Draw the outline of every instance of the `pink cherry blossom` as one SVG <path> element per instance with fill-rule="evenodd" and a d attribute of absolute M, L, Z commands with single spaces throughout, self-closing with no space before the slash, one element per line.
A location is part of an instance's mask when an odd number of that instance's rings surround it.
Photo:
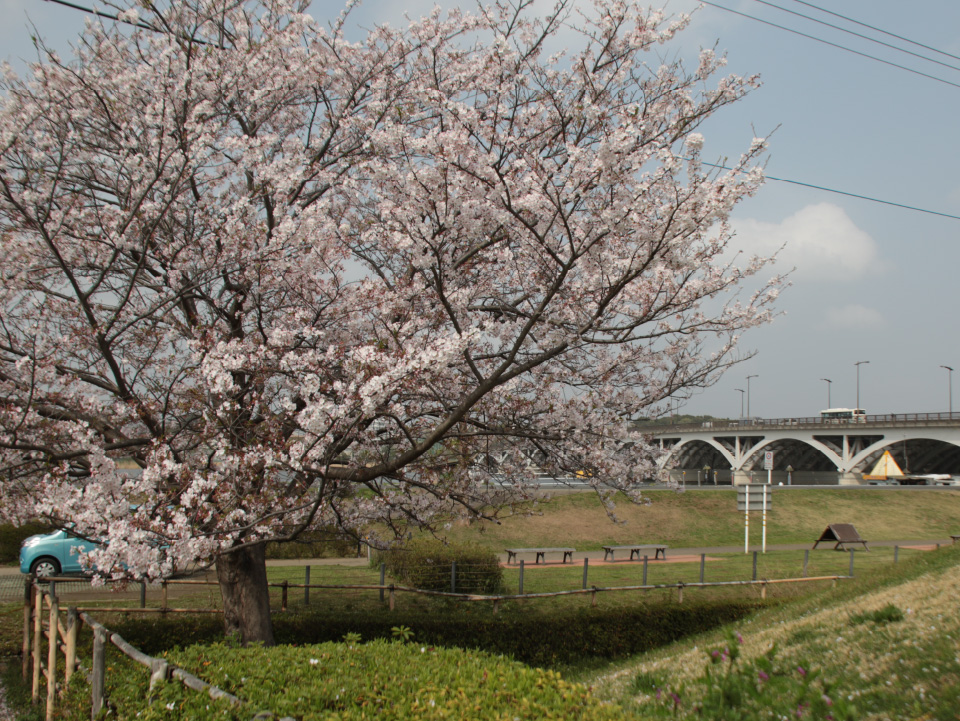
<path fill-rule="evenodd" d="M 7 517 L 42 516 L 104 543 L 86 559 L 104 575 L 162 578 L 196 565 L 218 564 L 228 628 L 270 643 L 262 545 L 320 529 L 389 544 L 371 531 L 446 522 L 453 511 L 477 518 L 530 491 L 535 473 L 584 474 L 607 501 L 618 490 L 640 501 L 639 481 L 656 475 L 658 451 L 633 424 L 672 396 L 710 385 L 734 361 L 741 332 L 769 320 L 781 279 L 755 279 L 766 259 L 728 263 L 731 210 L 762 183 L 760 138 L 722 171 L 702 163 L 704 120 L 758 85 L 754 77 L 711 78 L 723 60 L 705 52 L 692 73 L 657 49 L 687 24 L 618 0 L 601 0 L 582 18 L 564 1 L 550 17 L 532 17 L 526 4 L 499 3 L 476 13 L 437 11 L 403 29 L 376 27 L 359 43 L 345 38 L 346 14 L 329 26 L 306 15 L 303 0 L 190 0 L 159 6 L 118 0 L 120 17 L 156 28 L 92 22 L 70 61 L 48 54 L 23 80 L 6 70 L 0 114 L 0 501 Z M 573 22 L 581 45 L 547 58 L 545 41 Z"/>

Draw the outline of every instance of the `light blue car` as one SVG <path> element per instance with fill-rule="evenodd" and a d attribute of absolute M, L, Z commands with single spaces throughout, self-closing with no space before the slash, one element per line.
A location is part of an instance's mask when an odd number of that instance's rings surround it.
<path fill-rule="evenodd" d="M 20 569 L 22 573 L 29 573 L 41 577 L 80 573 L 84 571 L 79 562 L 79 551 L 88 551 L 96 547 L 96 543 L 78 538 L 63 530 L 59 530 L 51 533 L 29 536 L 22 544 L 20 554 Z"/>

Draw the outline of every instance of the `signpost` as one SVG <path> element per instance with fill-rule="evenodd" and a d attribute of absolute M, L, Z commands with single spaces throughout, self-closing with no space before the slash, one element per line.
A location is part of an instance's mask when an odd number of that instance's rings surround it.
<path fill-rule="evenodd" d="M 738 487 L 737 510 L 744 512 L 745 535 L 745 553 L 749 552 L 749 511 L 762 511 L 763 527 L 762 549 L 765 554 L 766 540 L 766 513 L 772 504 L 772 488 L 765 484 L 746 484 Z"/>
<path fill-rule="evenodd" d="M 762 520 L 762 553 L 765 554 L 766 546 L 767 516 L 767 491 L 772 482 L 772 471 L 774 464 L 774 451 L 766 451 L 764 455 L 764 467 L 767 471 L 768 475 L 767 483 L 762 490 L 763 497 Z"/>

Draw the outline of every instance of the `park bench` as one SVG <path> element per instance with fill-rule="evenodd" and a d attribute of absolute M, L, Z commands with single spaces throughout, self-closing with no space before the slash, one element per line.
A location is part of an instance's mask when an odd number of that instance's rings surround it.
<path fill-rule="evenodd" d="M 545 547 L 543 548 L 522 548 L 504 549 L 508 555 L 507 564 L 515 562 L 517 554 L 522 553 L 535 553 L 535 563 L 539 564 L 542 559 L 545 563 L 545 554 L 551 552 L 563 553 L 563 564 L 572 559 L 572 555 L 576 549 L 567 547 Z"/>
<path fill-rule="evenodd" d="M 604 561 L 611 560 L 615 560 L 615 551 L 622 550 L 630 550 L 630 560 L 639 559 L 642 551 L 647 551 L 654 549 L 654 555 L 655 559 L 662 556 L 665 561 L 667 545 L 661 544 L 638 544 L 632 545 L 602 546 L 605 554 Z"/>

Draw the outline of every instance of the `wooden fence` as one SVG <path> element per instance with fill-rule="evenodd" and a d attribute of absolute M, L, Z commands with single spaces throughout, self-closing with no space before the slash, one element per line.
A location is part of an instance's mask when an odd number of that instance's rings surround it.
<path fill-rule="evenodd" d="M 135 648 L 90 615 L 92 611 L 115 613 L 166 613 L 177 614 L 222 613 L 221 609 L 168 607 L 167 589 L 171 585 L 218 585 L 215 581 L 171 580 L 162 582 L 162 599 L 160 608 L 147 608 L 144 603 L 145 593 L 141 592 L 140 607 L 67 607 L 64 619 L 57 591 L 57 579 L 49 579 L 42 582 L 30 577 L 24 587 L 22 670 L 24 680 L 32 677 L 31 697 L 34 704 L 39 704 L 41 694 L 45 689 L 46 721 L 54 721 L 57 700 L 63 693 L 73 674 L 79 671 L 84 674 L 91 686 L 91 718 L 95 719 L 104 707 L 105 658 L 107 642 L 112 644 L 126 656 L 150 670 L 150 692 L 158 683 L 171 679 L 178 680 L 188 687 L 234 704 L 242 704 L 242 700 L 161 659 L 152 657 Z M 500 595 L 484 595 L 420 589 L 391 584 L 301 584 L 285 582 L 270 585 L 281 589 L 281 611 L 287 610 L 289 589 L 303 589 L 307 600 L 310 589 L 344 589 L 377 591 L 382 601 L 386 593 L 389 610 L 394 610 L 397 593 L 406 593 L 443 597 L 462 601 L 491 603 L 495 614 L 502 601 L 590 594 L 592 606 L 597 604 L 597 594 L 614 591 L 650 591 L 658 589 L 676 589 L 681 604 L 685 589 L 730 586 L 760 586 L 761 597 L 766 598 L 767 585 L 840 580 L 849 577 L 836 575 L 804 578 L 658 584 L 609 587 L 594 587 L 539 593 Z M 78 635 L 85 625 L 93 634 L 92 652 L 88 667 L 77 657 Z M 58 678 L 61 653 L 63 657 L 63 670 Z"/>

